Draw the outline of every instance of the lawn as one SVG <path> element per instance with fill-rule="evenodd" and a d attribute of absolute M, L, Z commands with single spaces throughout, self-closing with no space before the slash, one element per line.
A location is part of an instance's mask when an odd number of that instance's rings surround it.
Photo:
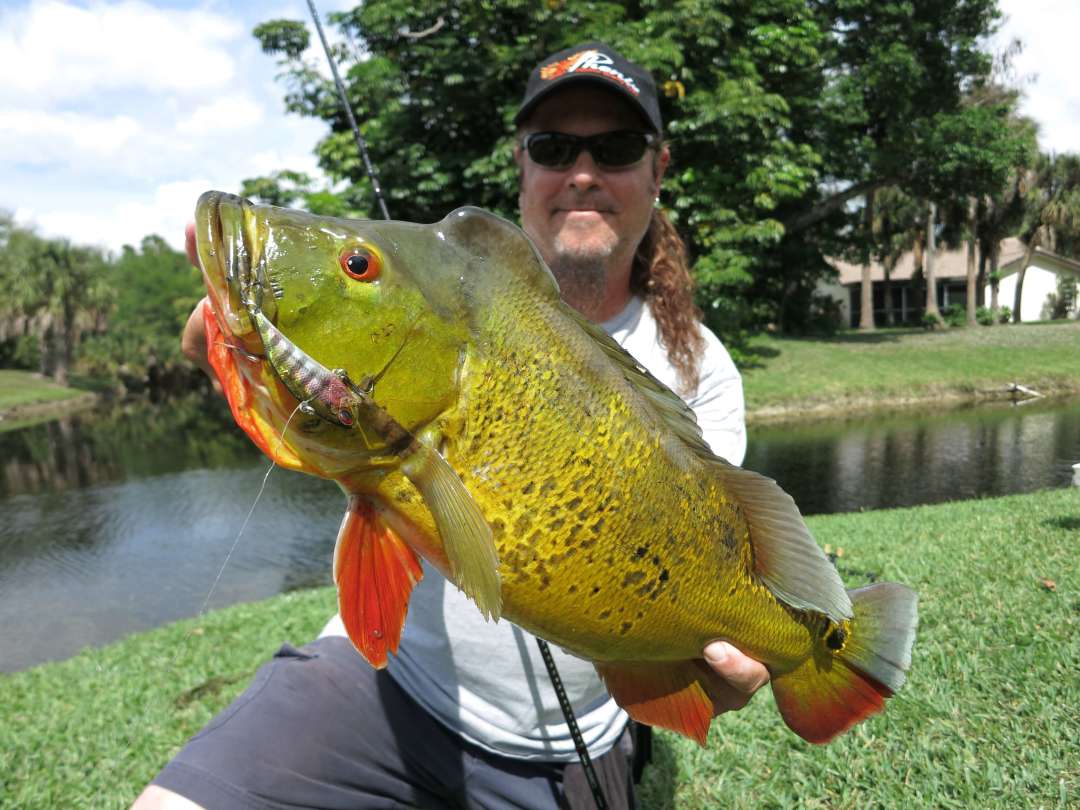
<path fill-rule="evenodd" d="M 39 375 L 24 371 L 5 369 L 0 369 L 0 412 L 10 409 L 27 405 L 68 399 L 83 396 L 87 392 L 58 385 L 50 380 Z"/>
<path fill-rule="evenodd" d="M 642 805 L 647 808 L 872 807 L 1080 807 L 1080 721 L 1077 714 L 1080 662 L 1080 580 L 1076 558 L 1080 533 L 1080 496 L 1075 489 L 891 511 L 815 517 L 808 520 L 820 543 L 843 549 L 838 565 L 851 587 L 873 578 L 902 580 L 920 591 L 920 626 L 909 683 L 882 714 L 825 747 L 810 745 L 786 730 L 769 694 L 759 694 L 747 709 L 717 720 L 705 749 L 664 732 L 658 735 L 654 764 L 646 771 Z M 331 590 L 288 593 L 260 603 L 239 605 L 146 633 L 72 659 L 0 678 L 0 806 L 15 808 L 123 808 L 182 743 L 241 690 L 257 666 L 285 640 L 301 642 L 314 636 L 336 604 Z"/>
<path fill-rule="evenodd" d="M 917 401 L 976 398 L 1002 392 L 1013 381 L 1045 393 L 1080 393 L 1080 321 L 1059 321 L 1046 323 L 952 329 L 936 331 L 891 329 L 867 333 L 847 332 L 832 338 L 795 338 L 761 335 L 751 340 L 747 354 L 751 361 L 743 372 L 748 411 L 756 419 L 783 415 L 792 407 L 802 413 L 819 408 L 826 413 Z"/>

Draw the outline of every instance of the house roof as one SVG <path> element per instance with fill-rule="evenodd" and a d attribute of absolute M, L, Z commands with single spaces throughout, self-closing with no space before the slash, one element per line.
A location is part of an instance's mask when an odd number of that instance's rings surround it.
<path fill-rule="evenodd" d="M 966 247 L 956 250 L 937 250 L 934 254 L 934 274 L 937 279 L 966 279 L 967 269 Z M 1019 238 L 1011 237 L 1002 241 L 999 259 L 999 273 L 1004 276 L 1019 270 L 1025 253 L 1025 246 Z M 1037 247 L 1031 264 L 1056 272 L 1070 272 L 1080 274 L 1080 262 Z M 828 262 L 839 271 L 839 284 L 861 283 L 862 266 L 831 258 Z M 914 267 L 914 254 L 909 251 L 901 257 L 890 276 L 891 280 L 906 281 L 912 278 Z M 884 281 L 884 271 L 881 264 L 876 262 L 871 265 L 872 281 Z"/>

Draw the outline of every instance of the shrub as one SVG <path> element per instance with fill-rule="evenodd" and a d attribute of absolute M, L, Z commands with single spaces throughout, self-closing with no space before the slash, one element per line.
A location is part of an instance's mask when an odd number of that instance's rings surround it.
<path fill-rule="evenodd" d="M 947 308 L 943 314 L 943 319 L 946 324 L 951 327 L 963 327 L 966 323 L 966 306 L 959 304 L 952 304 Z"/>
<path fill-rule="evenodd" d="M 993 311 L 987 307 L 983 306 L 976 309 L 976 320 L 978 324 L 985 326 L 993 325 Z"/>

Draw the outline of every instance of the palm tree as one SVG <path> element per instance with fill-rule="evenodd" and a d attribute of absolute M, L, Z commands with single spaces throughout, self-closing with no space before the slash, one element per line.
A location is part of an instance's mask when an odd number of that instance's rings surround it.
<path fill-rule="evenodd" d="M 9 223 L 0 223 L 0 278 L 5 294 L 0 319 L 10 324 L 21 323 L 24 331 L 37 335 L 41 373 L 65 385 L 76 351 L 84 334 L 96 325 L 108 302 L 104 257 L 98 249 L 74 246 L 64 239 L 43 239 L 29 229 L 13 226 Z"/>
<path fill-rule="evenodd" d="M 1035 166 L 1025 176 L 1026 191 L 1023 196 L 1025 215 L 1020 235 L 1026 249 L 1018 274 L 1012 315 L 1014 323 L 1020 322 L 1023 283 L 1027 269 L 1037 249 L 1043 247 L 1054 250 L 1058 241 L 1070 242 L 1080 239 L 1080 155 L 1071 154 L 1053 155 L 1040 154 Z"/>

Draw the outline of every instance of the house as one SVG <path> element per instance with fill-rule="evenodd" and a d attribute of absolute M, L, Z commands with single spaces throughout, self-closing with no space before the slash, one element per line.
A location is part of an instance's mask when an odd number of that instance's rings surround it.
<path fill-rule="evenodd" d="M 1059 278 L 1076 285 L 1080 282 L 1080 262 L 1037 247 L 1025 275 L 1020 312 L 1022 322 L 1051 318 L 1049 296 L 1057 294 Z M 923 317 L 926 295 L 922 272 L 915 273 L 913 253 L 909 252 L 901 257 L 890 276 L 890 285 L 894 323 L 919 324 Z M 958 250 L 939 250 L 934 253 L 934 271 L 939 309 L 943 311 L 955 303 L 966 307 L 967 271 L 966 247 Z M 819 292 L 835 299 L 842 309 L 845 323 L 854 328 L 859 325 L 861 298 L 862 265 L 831 259 L 830 263 L 838 272 L 839 280 L 819 286 Z M 1002 241 L 998 271 L 1000 278 L 998 293 L 999 306 L 1013 308 L 1017 278 L 1025 253 L 1025 245 L 1017 237 Z M 886 324 L 884 271 L 881 264 L 875 263 L 871 266 L 875 320 L 879 326 Z M 1074 294 L 1067 317 L 1079 317 L 1078 304 L 1079 295 Z M 989 307 L 991 300 L 991 287 L 986 284 L 982 301 Z"/>

